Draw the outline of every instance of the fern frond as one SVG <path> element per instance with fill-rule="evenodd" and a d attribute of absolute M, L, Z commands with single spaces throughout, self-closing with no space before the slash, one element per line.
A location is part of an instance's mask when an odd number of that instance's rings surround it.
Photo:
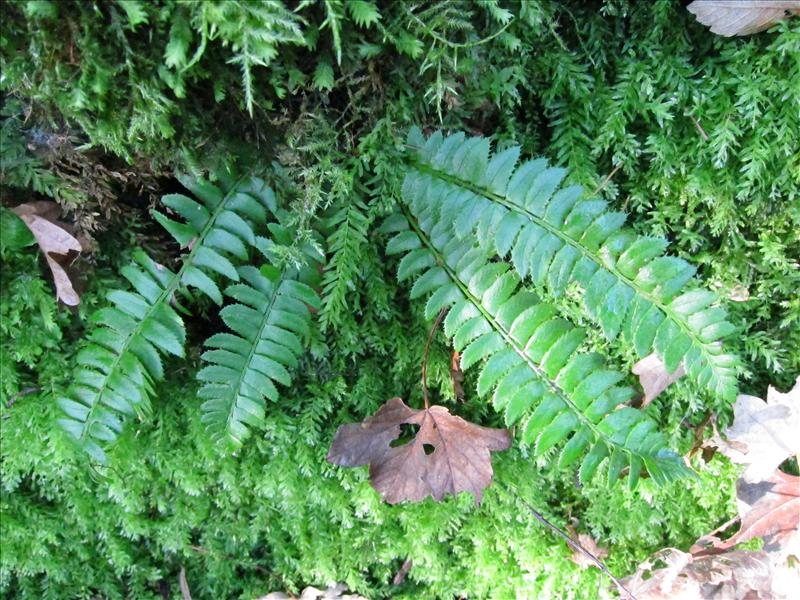
<path fill-rule="evenodd" d="M 266 400 L 277 401 L 278 393 L 275 383 L 287 386 L 291 384 L 290 370 L 297 366 L 297 360 L 303 350 L 302 339 L 308 337 L 311 314 L 309 308 L 319 309 L 319 298 L 313 289 L 299 280 L 296 272 L 282 272 L 270 266 L 260 270 L 248 265 L 239 269 L 243 282 L 229 287 L 224 293 L 238 302 L 222 308 L 221 317 L 233 333 L 218 333 L 204 343 L 210 349 L 201 356 L 209 364 L 198 373 L 198 380 L 206 382 L 198 395 L 206 400 L 202 407 L 204 421 L 214 438 L 228 441 L 238 447 L 249 434 L 249 428 L 263 424 Z"/>
<path fill-rule="evenodd" d="M 404 198 L 415 213 L 430 208 L 445 221 L 453 222 L 455 234 L 463 240 L 476 237 L 482 248 L 503 258 L 509 255 L 517 274 L 559 296 L 570 282 L 576 282 L 584 288 L 584 307 L 610 341 L 622 334 L 641 358 L 655 350 L 671 373 L 682 363 L 688 375 L 715 396 L 731 402 L 737 392 L 736 357 L 723 351 L 720 340 L 735 330 L 714 293 L 698 288 L 694 281 L 695 268 L 681 258 L 665 256 L 666 240 L 639 236 L 624 226 L 625 214 L 608 210 L 605 201 L 585 198 L 582 186 L 561 186 L 567 171 L 549 166 L 543 158 L 517 164 L 521 150 L 516 146 L 490 156 L 490 142 L 484 138 L 466 138 L 462 132 L 445 137 L 439 131 L 425 140 L 418 129 L 411 131 L 408 144 L 415 148 L 415 161 L 404 182 Z"/>
<path fill-rule="evenodd" d="M 384 228 L 398 232 L 388 243 L 387 253 L 406 252 L 397 270 L 400 279 L 417 276 L 411 291 L 412 298 L 429 295 L 425 310 L 428 319 L 447 307 L 445 331 L 461 354 L 462 370 L 481 363 L 478 385 L 479 395 L 492 394 L 493 407 L 503 413 L 508 426 L 518 424 L 522 441 L 533 446 L 536 455 L 542 455 L 567 439 L 556 460 L 563 468 L 584 455 L 579 469 L 581 480 L 588 481 L 603 461 L 608 460 L 608 481 L 616 481 L 625 466 L 629 466 L 629 484 L 635 486 L 643 466 L 657 483 L 663 484 L 688 473 L 680 457 L 666 447 L 665 437 L 656 430 L 655 423 L 638 410 L 619 406 L 635 394 L 631 388 L 620 384 L 624 375 L 608 368 L 598 354 L 576 352 L 585 334 L 557 315 L 556 308 L 542 302 L 520 283 L 520 277 L 504 262 L 490 262 L 485 251 L 469 241 L 454 237 L 451 222 L 443 221 L 435 210 L 422 209 L 415 220 L 411 215 L 394 217 Z"/>
<path fill-rule="evenodd" d="M 89 338 L 87 346 L 79 353 L 73 384 L 59 403 L 65 415 L 59 423 L 96 461 L 105 462 L 105 454 L 100 444 L 116 440 L 126 417 L 147 412 L 153 381 L 163 379 L 162 354 L 183 355 L 185 328 L 182 320 L 172 305 L 177 292 L 194 286 L 219 304 L 222 299 L 214 277 L 219 275 L 238 282 L 239 274 L 231 259 L 247 259 L 249 245 L 258 247 L 266 241 L 256 237 L 251 224 L 265 221 L 267 212 L 275 209 L 274 197 L 262 181 L 255 178 L 237 181 L 225 192 L 208 182 L 182 177 L 182 182 L 199 200 L 178 193 L 163 197 L 163 203 L 186 220 L 182 223 L 155 211 L 154 216 L 181 245 L 190 248 L 176 273 L 156 263 L 140 250 L 135 252 L 133 264 L 122 269 L 122 274 L 131 284 L 133 291 L 115 290 L 107 295 L 113 306 L 100 309 L 93 317 L 96 326 Z"/>

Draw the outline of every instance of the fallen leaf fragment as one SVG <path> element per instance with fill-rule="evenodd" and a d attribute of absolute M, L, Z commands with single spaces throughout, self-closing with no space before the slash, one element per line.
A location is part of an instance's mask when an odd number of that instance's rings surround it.
<path fill-rule="evenodd" d="M 711 554 L 718 554 L 756 537 L 764 538 L 764 550 L 773 554 L 775 559 L 779 561 L 785 560 L 790 554 L 800 558 L 800 487 L 800 477 L 777 471 L 768 479 L 755 483 L 750 483 L 740 479 L 737 483 L 737 497 L 739 506 L 740 530 L 728 540 L 723 541 L 712 535 L 701 537 L 690 550 L 696 556 Z"/>
<path fill-rule="evenodd" d="M 579 533 L 577 537 L 579 544 L 598 559 L 601 559 L 608 556 L 608 552 L 606 548 L 600 547 L 591 535 L 584 533 Z M 596 563 L 589 558 L 583 553 L 577 550 L 573 550 L 570 560 L 579 566 L 583 569 L 591 567 L 597 568 Z"/>
<path fill-rule="evenodd" d="M 747 302 L 750 298 L 750 293 L 747 287 L 740 284 L 736 284 L 730 291 L 728 297 L 731 301 L 740 302 Z"/>
<path fill-rule="evenodd" d="M 459 401 L 464 401 L 465 395 L 463 387 L 464 375 L 460 366 L 460 353 L 454 349 L 451 355 L 450 376 L 453 384 L 454 394 L 455 398 Z"/>
<path fill-rule="evenodd" d="M 413 565 L 413 559 L 407 558 L 403 563 L 398 571 L 394 576 L 391 584 L 396 586 L 400 585 L 405 581 L 406 577 L 411 569 Z"/>
<path fill-rule="evenodd" d="M 735 551 L 719 555 L 697 557 L 673 548 L 668 548 L 658 552 L 639 566 L 635 574 L 623 579 L 623 583 L 638 600 L 775 600 L 786 597 L 777 590 L 775 583 L 780 580 L 779 571 L 769 562 L 766 552 Z M 667 566 L 661 568 L 655 568 L 662 563 Z"/>
<path fill-rule="evenodd" d="M 632 367 L 632 372 L 639 376 L 640 383 L 645 393 L 642 403 L 642 409 L 648 405 L 670 385 L 685 375 L 685 371 L 682 362 L 672 374 L 668 373 L 664 363 L 656 353 L 652 353 L 639 361 Z"/>
<path fill-rule="evenodd" d="M 452 415 L 444 406 L 434 406 L 421 410 L 409 408 L 398 396 L 389 400 L 371 417 L 361 423 L 341 425 L 338 429 L 327 458 L 329 462 L 342 466 L 354 467 L 368 464 L 371 483 L 387 503 L 394 504 L 405 501 L 418 502 L 430 496 L 439 501 L 446 495 L 466 491 L 473 494 L 479 504 L 484 489 L 491 483 L 492 471 L 490 451 L 506 450 L 510 445 L 510 436 L 507 430 L 482 427 Z M 412 441 L 392 448 L 391 443 L 401 436 L 401 424 L 419 425 L 419 429 Z"/>
<path fill-rule="evenodd" d="M 72 306 L 79 305 L 80 299 L 65 269 L 75 259 L 82 249 L 80 242 L 55 221 L 55 216 L 58 212 L 58 207 L 54 202 L 44 201 L 38 201 L 20 205 L 12 209 L 23 221 L 30 230 L 45 256 L 53 276 L 57 298 L 65 304 Z"/>
<path fill-rule="evenodd" d="M 357 594 L 346 594 L 347 586 L 341 583 L 337 583 L 329 586 L 324 590 L 311 586 L 304 588 L 299 597 L 282 592 L 273 592 L 259 597 L 255 600 L 368 600 L 364 597 Z"/>
<path fill-rule="evenodd" d="M 771 387 L 768 390 L 766 402 L 756 397 L 747 395 L 739 395 L 734 405 L 734 418 L 733 425 L 725 431 L 727 439 L 717 436 L 709 440 L 709 444 L 716 446 L 720 452 L 736 463 L 748 465 L 742 476 L 745 481 L 754 482 L 768 479 L 787 458 L 800 454 L 800 391 L 800 378 L 798 378 L 793 389 L 784 394 Z"/>
<path fill-rule="evenodd" d="M 800 14 L 800 1 L 794 0 L 695 0 L 686 7 L 701 23 L 709 27 L 713 33 L 727 37 L 748 35 L 765 30 L 790 14 Z"/>

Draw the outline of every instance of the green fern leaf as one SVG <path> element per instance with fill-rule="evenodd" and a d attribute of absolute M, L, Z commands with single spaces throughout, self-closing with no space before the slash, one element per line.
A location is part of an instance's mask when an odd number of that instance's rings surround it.
<path fill-rule="evenodd" d="M 232 332 L 214 335 L 205 342 L 209 349 L 201 356 L 208 365 L 198 373 L 198 379 L 206 383 L 198 394 L 206 400 L 202 407 L 204 421 L 213 437 L 219 440 L 229 440 L 233 446 L 239 446 L 250 433 L 250 428 L 260 426 L 264 419 L 266 400 L 277 401 L 278 393 L 275 384 L 291 385 L 290 369 L 295 368 L 303 346 L 300 339 L 307 336 L 311 313 L 309 307 L 317 309 L 321 306 L 315 291 L 310 287 L 298 280 L 296 274 L 282 273 L 272 280 L 253 267 L 241 267 L 239 271 L 244 282 L 227 288 L 226 294 L 238 302 L 227 306 L 221 312 L 221 316 Z"/>
<path fill-rule="evenodd" d="M 641 467 L 645 467 L 656 482 L 662 484 L 689 473 L 679 456 L 667 449 L 665 439 L 643 412 L 619 407 L 634 395 L 633 389 L 620 384 L 624 375 L 606 368 L 600 355 L 577 353 L 584 332 L 557 316 L 557 311 L 524 288 L 506 264 L 490 262 L 488 255 L 468 240 L 461 240 L 453 233 L 454 221 L 443 219 L 438 211 L 422 206 L 415 218 L 408 214 L 406 227 L 395 218 L 393 228 L 396 234 L 389 243 L 393 249 L 401 248 L 418 257 L 422 249 L 431 255 L 430 266 L 421 267 L 415 286 L 416 294 L 448 292 L 441 304 L 450 308 L 443 327 L 457 349 L 463 348 L 460 367 L 467 369 L 477 364 L 482 365 L 478 380 L 478 390 L 481 395 L 493 394 L 493 407 L 503 412 L 507 425 L 519 425 L 522 441 L 532 445 L 536 455 L 546 454 L 565 441 L 557 462 L 566 466 L 585 453 L 580 472 L 587 480 L 605 459 L 609 457 L 609 478 L 616 480 L 620 461 L 631 468 L 629 482 L 635 486 Z M 410 244 L 410 234 L 417 238 L 417 245 Z"/>
<path fill-rule="evenodd" d="M 403 184 L 404 199 L 416 214 L 428 209 L 451 224 L 459 239 L 477 239 L 482 248 L 501 257 L 508 256 L 519 276 L 547 289 L 557 298 L 572 281 L 584 287 L 584 308 L 610 341 L 620 334 L 631 343 L 640 357 L 656 351 L 671 373 L 682 363 L 688 375 L 715 396 L 731 402 L 737 394 L 737 358 L 723 351 L 720 341 L 734 330 L 714 294 L 695 288 L 693 267 L 680 258 L 663 256 L 666 241 L 638 236 L 624 226 L 625 214 L 608 211 L 604 201 L 584 198 L 581 186 L 561 186 L 567 171 L 550 167 L 541 159 L 527 161 L 514 168 L 521 151 L 515 147 L 491 156 L 488 139 L 466 138 L 462 132 L 445 137 L 439 131 L 425 140 L 418 129 L 409 134 L 409 145 L 414 147 L 414 162 Z"/>

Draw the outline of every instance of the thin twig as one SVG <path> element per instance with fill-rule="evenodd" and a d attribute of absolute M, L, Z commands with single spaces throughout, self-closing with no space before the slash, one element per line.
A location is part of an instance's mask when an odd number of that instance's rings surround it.
<path fill-rule="evenodd" d="M 603 190 L 613 177 L 616 173 L 621 167 L 621 163 L 614 167 L 614 169 L 606 177 L 601 183 L 593 192 L 593 194 L 596 194 Z"/>
<path fill-rule="evenodd" d="M 186 577 L 186 573 L 185 568 L 181 566 L 179 577 L 179 585 L 181 592 L 183 600 L 192 600 L 192 598 Z"/>
<path fill-rule="evenodd" d="M 630 600 L 636 600 L 635 596 L 623 585 L 621 581 L 614 576 L 601 560 L 588 550 L 581 545 L 578 541 L 574 540 L 565 532 L 550 522 L 529 503 L 521 496 L 513 485 L 507 483 L 505 484 L 524 505 L 530 510 L 534 517 L 564 540 L 574 550 L 578 551 L 590 559 L 605 575 L 609 577 L 623 594 Z"/>
<path fill-rule="evenodd" d="M 6 403 L 6 407 L 9 408 L 20 398 L 41 391 L 40 387 L 33 386 L 25 388 L 14 394 L 8 399 Z"/>
<path fill-rule="evenodd" d="M 429 400 L 427 384 L 427 365 L 429 352 L 434 334 L 447 311 L 447 307 L 440 310 L 440 311 L 429 333 L 424 350 L 422 362 L 422 384 L 424 407 L 427 411 L 429 407 Z"/>
<path fill-rule="evenodd" d="M 709 137 L 697 119 L 693 115 L 689 115 L 694 125 L 700 134 L 704 141 L 708 141 Z"/>

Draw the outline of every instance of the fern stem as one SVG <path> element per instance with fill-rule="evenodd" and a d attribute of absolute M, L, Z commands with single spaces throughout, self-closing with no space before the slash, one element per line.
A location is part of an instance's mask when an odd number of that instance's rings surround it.
<path fill-rule="evenodd" d="M 192 265 L 194 255 L 202 245 L 199 240 L 204 239 L 211 229 L 220 213 L 226 209 L 227 201 L 231 195 L 235 193 L 239 185 L 246 177 L 242 176 L 230 189 L 211 214 L 191 249 L 184 259 L 181 267 L 174 275 L 172 279 L 162 292 L 150 306 L 134 328 L 128 335 L 120 349 L 116 354 L 102 385 L 96 396 L 96 400 L 90 409 L 82 425 L 81 433 L 78 439 L 82 442 L 86 437 L 89 429 L 94 422 L 93 417 L 96 410 L 100 407 L 102 398 L 106 391 L 108 384 L 123 358 L 127 354 L 130 345 L 141 333 L 143 327 L 162 303 L 169 300 L 175 292 L 179 289 L 184 271 Z"/>
<path fill-rule="evenodd" d="M 404 205 L 403 210 L 410 225 L 421 241 L 431 253 L 439 265 L 448 275 L 464 295 L 477 309 L 492 327 L 496 331 L 502 336 L 505 341 L 537 376 L 546 385 L 572 410 L 583 424 L 591 430 L 598 439 L 602 440 L 609 447 L 616 447 L 629 454 L 630 450 L 622 445 L 611 440 L 597 428 L 596 424 L 586 417 L 561 388 L 535 363 L 530 358 L 511 335 L 483 306 L 480 300 L 473 295 L 457 274 L 446 262 L 440 253 L 433 245 L 426 233 L 421 228 Z"/>
<path fill-rule="evenodd" d="M 429 407 L 429 396 L 427 384 L 427 366 L 430 347 L 435 333 L 443 318 L 447 312 L 447 307 L 440 310 L 430 330 L 424 350 L 422 361 L 422 373 L 421 380 L 423 395 L 424 407 L 427 411 Z"/>
<path fill-rule="evenodd" d="M 414 168 L 452 184 L 461 187 L 504 206 L 508 209 L 523 215 L 531 221 L 568 244 L 582 255 L 595 263 L 602 269 L 612 273 L 615 277 L 659 309 L 691 339 L 693 345 L 699 348 L 707 362 L 713 368 L 714 364 L 710 357 L 717 355 L 709 350 L 711 346 L 699 337 L 699 333 L 692 330 L 681 316 L 659 299 L 636 284 L 634 280 L 627 277 L 616 268 L 603 262 L 600 257 L 588 250 L 575 239 L 567 235 L 551 224 L 523 207 L 502 196 L 469 182 L 440 171 L 413 158 L 410 161 Z"/>

